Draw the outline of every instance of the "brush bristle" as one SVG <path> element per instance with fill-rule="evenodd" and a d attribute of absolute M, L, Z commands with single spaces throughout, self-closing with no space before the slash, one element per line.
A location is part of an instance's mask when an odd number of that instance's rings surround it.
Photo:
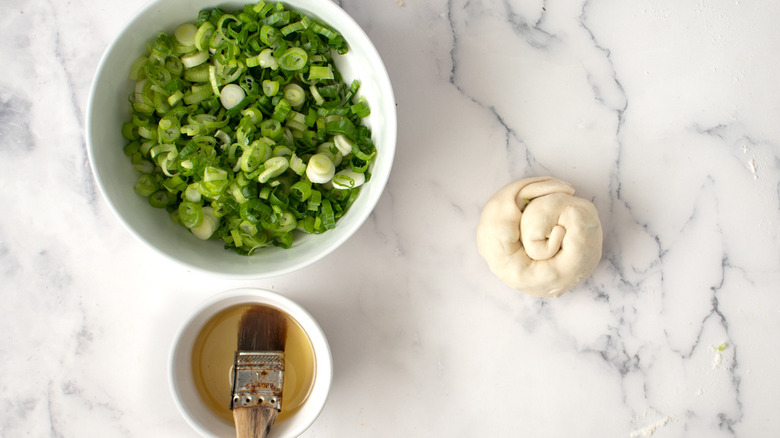
<path fill-rule="evenodd" d="M 262 306 L 253 306 L 246 310 L 241 319 L 239 325 L 237 346 L 240 351 L 284 351 L 287 332 L 287 321 L 284 315 L 278 310 L 270 307 Z"/>

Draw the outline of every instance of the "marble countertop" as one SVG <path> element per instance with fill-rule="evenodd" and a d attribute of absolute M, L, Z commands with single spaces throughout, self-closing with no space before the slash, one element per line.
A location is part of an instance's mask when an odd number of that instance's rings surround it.
<path fill-rule="evenodd" d="M 187 437 L 195 435 L 176 409 L 168 389 L 166 369 L 171 340 L 190 309 L 216 292 L 246 286 L 272 289 L 293 299 L 314 314 L 330 341 L 336 370 L 328 404 L 304 437 L 450 436 L 455 437 L 752 437 L 780 435 L 780 122 L 780 29 L 780 3 L 767 0 L 527 0 L 339 0 L 373 40 L 388 68 L 398 104 L 398 148 L 392 176 L 375 211 L 354 237 L 326 258 L 298 272 L 262 281 L 228 281 L 193 272 L 158 257 L 123 228 L 99 193 L 88 162 L 83 128 L 90 84 L 103 50 L 144 0 L 31 0 L 0 5 L 2 26 L 0 92 L 0 386 L 0 436 L 72 437 L 91 436 Z M 498 188 L 514 179 L 548 174 L 568 181 L 598 208 L 605 233 L 603 258 L 587 282 L 556 299 L 540 299 L 511 290 L 491 274 L 476 248 L 475 231 L 483 204 Z"/>

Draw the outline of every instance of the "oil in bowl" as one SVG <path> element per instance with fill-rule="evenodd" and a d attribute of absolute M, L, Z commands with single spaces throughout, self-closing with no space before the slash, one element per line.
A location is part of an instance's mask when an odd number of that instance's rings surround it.
<path fill-rule="evenodd" d="M 331 352 L 324 331 L 308 311 L 288 298 L 276 292 L 255 288 L 238 288 L 215 294 L 194 308 L 174 337 L 169 360 L 169 383 L 174 402 L 183 417 L 199 435 L 208 438 L 234 436 L 236 432 L 230 409 L 232 390 L 231 373 L 238 341 L 238 326 L 246 309 L 257 305 L 278 309 L 288 318 L 287 337 L 285 341 L 285 379 L 283 391 L 282 409 L 273 428 L 273 436 L 280 438 L 291 438 L 299 436 L 314 423 L 324 408 L 332 384 L 333 364 Z"/>
<path fill-rule="evenodd" d="M 208 408 L 216 415 L 228 424 L 233 424 L 233 417 L 230 408 L 230 401 L 232 397 L 232 368 L 234 364 L 234 354 L 237 349 L 238 328 L 241 317 L 251 305 L 243 304 L 229 307 L 216 314 L 203 325 L 194 342 L 191 364 L 194 383 L 198 393 Z M 299 409 L 307 399 L 314 384 L 316 364 L 313 347 L 309 338 L 299 323 L 283 310 L 288 324 L 285 346 L 285 363 L 282 405 L 276 421 L 282 423 Z"/>

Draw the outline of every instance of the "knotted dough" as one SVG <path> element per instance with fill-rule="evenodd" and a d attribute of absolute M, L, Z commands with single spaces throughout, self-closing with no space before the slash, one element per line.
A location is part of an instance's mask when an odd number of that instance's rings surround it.
<path fill-rule="evenodd" d="M 494 194 L 485 205 L 477 230 L 477 240 L 479 251 L 487 262 L 491 271 L 506 284 L 520 291 L 541 297 L 557 297 L 589 277 L 599 262 L 602 254 L 603 233 L 596 208 L 590 201 L 574 196 L 575 191 L 571 184 L 551 177 L 534 177 L 519 180 L 506 185 Z"/>

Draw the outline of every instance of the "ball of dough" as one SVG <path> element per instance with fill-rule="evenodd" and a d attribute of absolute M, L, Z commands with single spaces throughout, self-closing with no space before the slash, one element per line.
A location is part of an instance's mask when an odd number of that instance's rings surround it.
<path fill-rule="evenodd" d="M 491 271 L 507 285 L 523 292 L 541 297 L 557 297 L 587 279 L 600 261 L 602 253 L 603 233 L 596 208 L 590 201 L 574 196 L 575 191 L 571 184 L 551 177 L 534 177 L 518 180 L 505 186 L 495 193 L 485 205 L 477 230 L 477 242 L 480 253 L 487 262 Z"/>

